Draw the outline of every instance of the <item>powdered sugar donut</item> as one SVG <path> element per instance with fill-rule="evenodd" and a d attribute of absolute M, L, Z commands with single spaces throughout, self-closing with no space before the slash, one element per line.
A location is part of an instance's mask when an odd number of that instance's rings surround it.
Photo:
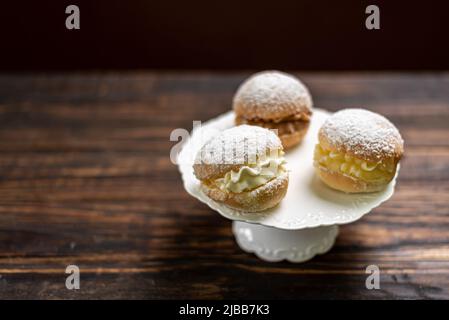
<path fill-rule="evenodd" d="M 276 71 L 267 71 L 254 74 L 240 86 L 235 95 L 233 101 L 233 106 L 236 116 L 236 124 L 246 124 L 255 125 L 271 129 L 276 129 L 285 149 L 287 149 L 299 143 L 305 135 L 308 129 L 312 112 L 312 100 L 309 92 L 302 82 L 293 76 L 288 74 Z"/>
<path fill-rule="evenodd" d="M 252 212 L 262 211 L 277 205 L 285 196 L 288 186 L 288 172 L 285 167 L 285 162 L 282 144 L 278 137 L 270 130 L 255 126 L 243 125 L 225 130 L 206 143 L 197 154 L 193 167 L 195 176 L 201 181 L 201 189 L 207 196 L 216 201 L 221 202 L 230 207 L 241 211 Z"/>
<path fill-rule="evenodd" d="M 347 109 L 337 112 L 327 119 L 321 128 L 318 135 L 319 142 L 316 146 L 314 156 L 314 164 L 317 173 L 325 184 L 335 189 L 350 193 L 357 192 L 369 192 L 378 191 L 385 187 L 395 176 L 397 165 L 403 154 L 403 140 L 397 128 L 386 118 L 376 113 L 361 109 Z"/>

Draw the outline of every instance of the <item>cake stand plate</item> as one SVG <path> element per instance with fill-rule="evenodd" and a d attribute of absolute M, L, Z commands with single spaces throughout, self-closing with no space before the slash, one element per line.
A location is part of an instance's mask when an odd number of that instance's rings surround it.
<path fill-rule="evenodd" d="M 208 140 L 222 131 L 234 126 L 234 113 L 231 111 L 208 121 L 201 126 L 194 129 L 189 139 L 183 146 L 177 158 L 177 163 L 187 192 L 226 218 L 234 221 L 233 230 L 237 242 L 242 249 L 248 252 L 252 252 L 262 259 L 268 261 L 274 261 L 287 260 L 293 262 L 303 262 L 318 254 L 328 251 L 332 246 L 338 233 L 338 225 L 354 222 L 388 199 L 393 195 L 397 174 L 385 189 L 379 192 L 360 194 L 348 194 L 331 189 L 322 183 L 314 174 L 313 161 L 313 155 L 319 129 L 330 113 L 321 109 L 315 109 L 307 135 L 299 146 L 287 151 L 285 156 L 289 173 L 289 187 L 285 197 L 278 206 L 260 213 L 251 213 L 235 210 L 209 198 L 201 191 L 200 182 L 194 175 L 192 166 L 197 152 Z"/>

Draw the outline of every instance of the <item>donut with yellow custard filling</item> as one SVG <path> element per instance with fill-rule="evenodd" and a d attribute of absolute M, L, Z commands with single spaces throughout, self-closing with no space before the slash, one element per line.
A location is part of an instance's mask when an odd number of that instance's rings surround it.
<path fill-rule="evenodd" d="M 397 128 L 386 118 L 376 113 L 361 109 L 344 109 L 334 114 L 328 118 L 320 129 L 318 136 L 319 143 L 315 146 L 314 157 L 314 165 L 316 172 L 323 182 L 334 189 L 349 193 L 370 192 L 380 191 L 394 178 L 398 164 L 403 154 L 404 148 L 403 140 Z"/>

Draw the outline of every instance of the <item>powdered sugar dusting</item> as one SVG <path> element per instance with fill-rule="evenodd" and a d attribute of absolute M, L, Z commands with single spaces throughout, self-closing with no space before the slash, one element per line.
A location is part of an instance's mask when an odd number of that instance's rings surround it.
<path fill-rule="evenodd" d="M 258 158 L 266 155 L 270 152 L 282 149 L 281 141 L 275 133 L 267 129 L 256 126 L 244 125 L 240 125 L 223 131 L 205 144 L 201 149 L 197 156 L 196 163 L 201 163 L 217 165 L 229 165 L 255 163 Z"/>
<path fill-rule="evenodd" d="M 310 95 L 306 87 L 296 78 L 285 73 L 274 71 L 261 72 L 254 75 L 244 82 L 239 88 L 234 98 L 234 108 L 237 114 L 244 114 L 247 119 L 252 117 L 257 118 L 268 119 L 291 116 L 301 112 L 310 112 L 312 103 Z"/>
<path fill-rule="evenodd" d="M 403 140 L 397 128 L 388 120 L 384 117 L 376 113 L 367 110 L 359 109 L 345 109 L 337 112 L 327 119 L 320 131 L 327 139 L 329 143 L 339 149 L 364 157 L 379 159 L 386 157 L 392 157 L 398 154 L 398 149 L 402 153 L 403 145 Z"/>
<path fill-rule="evenodd" d="M 301 146 L 290 151 L 285 155 L 289 165 L 289 184 L 287 193 L 280 205 L 262 212 L 252 213 L 242 213 L 210 198 L 202 191 L 201 182 L 194 174 L 192 167 L 192 162 L 189 158 L 191 153 L 197 153 L 204 143 L 198 134 L 193 135 L 184 145 L 180 154 L 178 163 L 186 191 L 199 200 L 228 219 L 257 223 L 270 227 L 289 230 L 296 230 L 306 228 L 314 228 L 319 226 L 350 223 L 357 220 L 388 199 L 393 195 L 396 179 L 389 183 L 385 190 L 379 192 L 366 194 L 348 194 L 330 189 L 322 183 L 315 176 L 312 159 L 319 129 L 331 114 L 323 110 L 317 109 L 311 120 L 310 130 Z M 204 124 L 204 130 L 208 132 L 221 131 L 234 126 L 235 113 L 230 112 Z M 400 170 L 396 170 L 397 175 Z"/>

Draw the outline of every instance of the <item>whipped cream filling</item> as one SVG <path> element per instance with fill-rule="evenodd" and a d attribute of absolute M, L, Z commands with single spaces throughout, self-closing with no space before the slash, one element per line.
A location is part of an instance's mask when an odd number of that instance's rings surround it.
<path fill-rule="evenodd" d="M 377 162 L 372 162 L 359 159 L 344 153 L 327 150 L 317 143 L 315 150 L 314 157 L 315 164 L 326 168 L 332 171 L 341 173 L 369 182 L 386 182 L 392 179 L 394 175 L 396 167 L 393 161 Z"/>
<path fill-rule="evenodd" d="M 215 183 L 222 191 L 238 193 L 254 189 L 270 181 L 286 171 L 285 165 L 287 163 L 282 155 L 283 153 L 278 156 L 269 156 L 264 159 L 258 160 L 255 164 L 241 167 L 238 172 L 232 171 L 227 172 L 223 178 L 216 179 Z"/>

